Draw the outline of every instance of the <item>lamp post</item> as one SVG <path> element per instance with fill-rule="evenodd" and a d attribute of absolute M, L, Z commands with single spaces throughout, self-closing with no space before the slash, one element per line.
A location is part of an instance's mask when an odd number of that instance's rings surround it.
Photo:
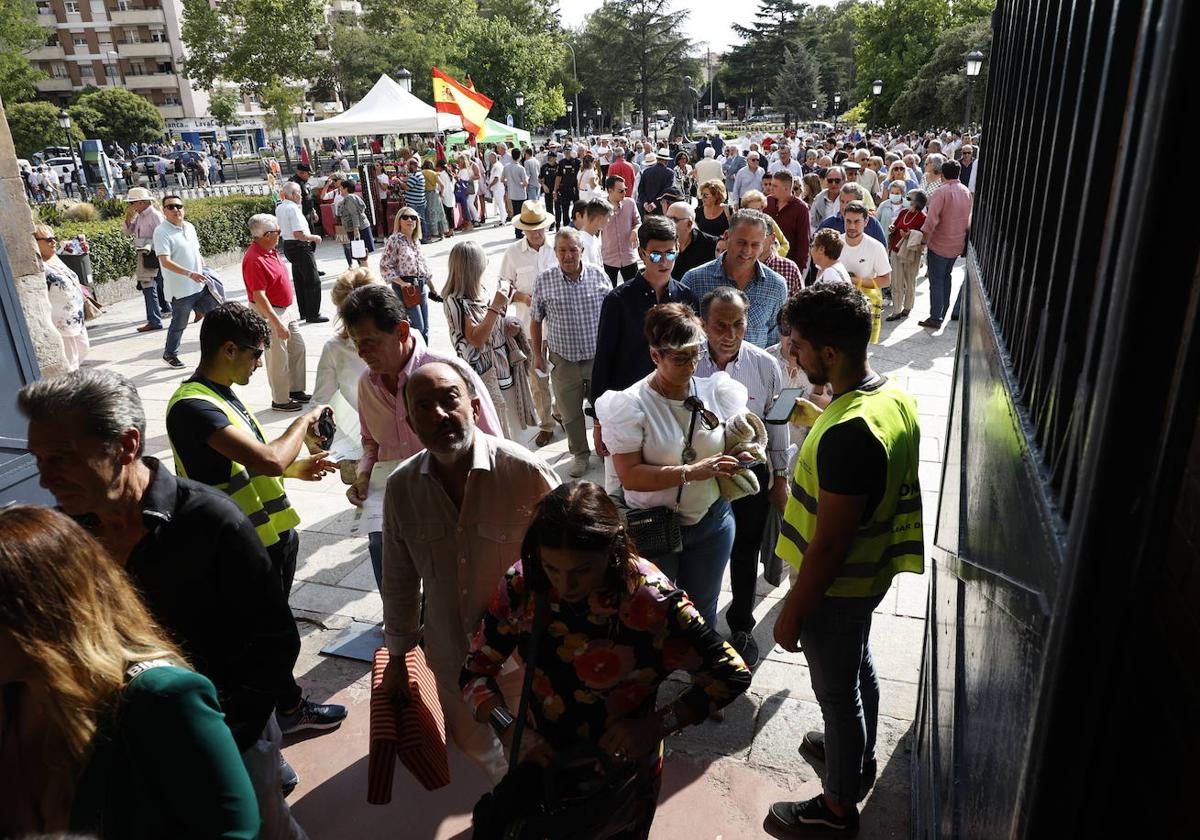
<path fill-rule="evenodd" d="M 64 130 L 68 141 L 68 147 L 72 160 L 75 165 L 75 170 L 74 174 L 80 185 L 80 198 L 86 198 L 87 188 L 87 176 L 84 170 L 81 155 L 76 157 L 74 143 L 70 131 L 72 121 L 68 112 L 64 109 L 59 112 L 58 119 L 60 127 Z"/>
<path fill-rule="evenodd" d="M 564 43 L 571 52 L 572 58 L 573 76 L 575 84 L 574 99 L 574 112 L 579 115 L 578 100 L 578 92 L 579 86 L 575 51 L 571 43 L 568 41 Z M 578 121 L 576 122 L 574 128 L 574 133 L 577 137 L 579 133 Z M 568 106 L 569 126 L 570 124 L 570 117 L 572 110 L 571 102 Z"/>
<path fill-rule="evenodd" d="M 571 128 L 573 124 L 572 122 L 574 109 L 574 106 L 572 102 L 567 102 L 568 122 L 568 127 Z"/>
<path fill-rule="evenodd" d="M 515 104 L 518 112 L 517 116 L 517 120 L 519 124 L 523 125 L 523 116 L 524 94 L 518 91 L 514 95 Z"/>
<path fill-rule="evenodd" d="M 596 106 L 595 114 L 597 121 L 597 132 L 599 133 L 603 131 L 602 120 L 602 109 L 600 106 Z"/>
<path fill-rule="evenodd" d="M 966 55 L 966 68 L 967 84 L 966 103 L 964 123 L 964 133 L 970 132 L 974 80 L 980 73 L 984 57 L 980 51 L 974 50 Z"/>
<path fill-rule="evenodd" d="M 412 84 L 413 74 L 402 66 L 396 73 L 396 79 L 399 85 L 407 92 L 411 92 L 412 88 Z"/>
<path fill-rule="evenodd" d="M 315 122 L 315 112 L 310 103 L 305 109 L 304 114 L 306 123 L 311 123 Z M 307 136 L 304 140 L 305 147 L 309 150 L 310 157 L 318 172 L 319 172 L 319 161 L 316 155 L 314 155 Z"/>
<path fill-rule="evenodd" d="M 840 105 L 842 97 L 840 93 L 834 93 L 834 100 L 833 128 L 836 133 L 837 129 L 837 119 L 840 109 Z"/>
<path fill-rule="evenodd" d="M 878 96 L 882 93 L 883 84 L 882 80 L 877 79 L 872 82 L 871 93 L 872 91 L 872 105 L 871 109 L 872 127 L 877 129 L 876 103 Z"/>

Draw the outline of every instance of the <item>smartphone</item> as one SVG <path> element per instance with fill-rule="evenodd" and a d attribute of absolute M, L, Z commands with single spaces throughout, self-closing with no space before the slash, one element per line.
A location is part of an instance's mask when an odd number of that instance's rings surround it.
<path fill-rule="evenodd" d="M 322 449 L 327 451 L 331 445 L 336 431 L 336 425 L 332 408 L 326 407 L 322 412 L 317 422 L 315 431 L 320 440 L 320 444 Z"/>
<path fill-rule="evenodd" d="M 799 388 L 789 388 L 783 390 L 763 420 L 768 424 L 781 425 L 787 423 L 798 398 L 803 397 L 807 389 Z"/>

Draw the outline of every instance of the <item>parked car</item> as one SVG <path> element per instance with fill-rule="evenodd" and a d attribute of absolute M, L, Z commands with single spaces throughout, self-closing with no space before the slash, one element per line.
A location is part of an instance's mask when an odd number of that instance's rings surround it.
<path fill-rule="evenodd" d="M 167 160 L 169 172 L 172 168 L 172 161 L 159 155 L 146 154 L 135 157 L 133 163 L 140 171 L 149 176 L 153 177 L 156 172 L 156 167 L 159 160 Z"/>
<path fill-rule="evenodd" d="M 68 169 L 73 172 L 79 168 L 80 164 L 77 158 L 65 156 L 51 158 L 45 161 L 44 165 L 53 167 L 61 173 L 64 169 Z"/>
<path fill-rule="evenodd" d="M 177 150 L 166 153 L 165 157 L 172 161 L 182 158 L 184 166 L 187 167 L 196 164 L 198 165 L 202 157 L 201 153 L 194 150 Z"/>

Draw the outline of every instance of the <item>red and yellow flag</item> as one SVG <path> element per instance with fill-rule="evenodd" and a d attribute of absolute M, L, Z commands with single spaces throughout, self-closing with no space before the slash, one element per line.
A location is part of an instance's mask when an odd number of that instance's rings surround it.
<path fill-rule="evenodd" d="M 432 71 L 435 108 L 438 112 L 455 114 L 461 117 L 464 128 L 472 135 L 476 135 L 483 130 L 485 121 L 493 103 L 491 99 L 466 86 L 447 74 L 434 67 Z"/>

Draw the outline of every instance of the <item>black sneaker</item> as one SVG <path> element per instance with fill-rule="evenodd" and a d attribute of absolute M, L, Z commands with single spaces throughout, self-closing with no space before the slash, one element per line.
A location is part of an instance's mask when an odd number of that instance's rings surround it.
<path fill-rule="evenodd" d="M 728 642 L 741 657 L 748 668 L 754 668 L 761 658 L 758 644 L 750 631 L 735 631 L 729 638 Z"/>
<path fill-rule="evenodd" d="M 291 734 L 305 729 L 326 730 L 338 727 L 347 715 L 346 707 L 339 705 L 313 703 L 305 698 L 294 712 L 286 714 L 280 711 L 276 711 L 276 720 L 283 734 Z"/>
<path fill-rule="evenodd" d="M 168 356 L 164 355 L 163 359 L 167 364 L 173 368 L 184 368 L 185 366 L 183 362 L 176 356 Z"/>
<path fill-rule="evenodd" d="M 311 395 L 302 391 L 295 392 L 290 392 L 289 396 L 292 401 L 302 403 L 306 403 L 310 402 L 312 398 Z"/>
<path fill-rule="evenodd" d="M 306 322 L 310 324 L 327 323 L 330 319 L 326 316 L 318 315 L 313 317 L 306 319 Z"/>
<path fill-rule="evenodd" d="M 281 790 L 284 797 L 291 794 L 299 782 L 299 777 L 297 773 L 280 752 L 279 761 L 279 765 L 281 781 Z"/>
<path fill-rule="evenodd" d="M 825 739 L 823 731 L 809 731 L 805 735 L 799 748 L 800 754 L 823 763 L 826 761 Z M 877 759 L 864 759 L 861 771 L 859 793 L 859 801 L 864 800 L 873 787 L 877 777 Z"/>
<path fill-rule="evenodd" d="M 823 796 L 819 795 L 809 800 L 801 802 L 775 802 L 769 809 L 769 820 L 777 826 L 790 834 L 797 836 L 815 836 L 832 834 L 855 835 L 859 828 L 859 816 L 857 808 L 850 808 L 844 816 L 835 815 L 825 804 Z"/>
<path fill-rule="evenodd" d="M 283 403 L 272 402 L 272 409 L 276 411 L 285 412 L 298 412 L 304 409 L 304 405 L 303 404 L 294 400 L 289 400 L 289 402 Z"/>

